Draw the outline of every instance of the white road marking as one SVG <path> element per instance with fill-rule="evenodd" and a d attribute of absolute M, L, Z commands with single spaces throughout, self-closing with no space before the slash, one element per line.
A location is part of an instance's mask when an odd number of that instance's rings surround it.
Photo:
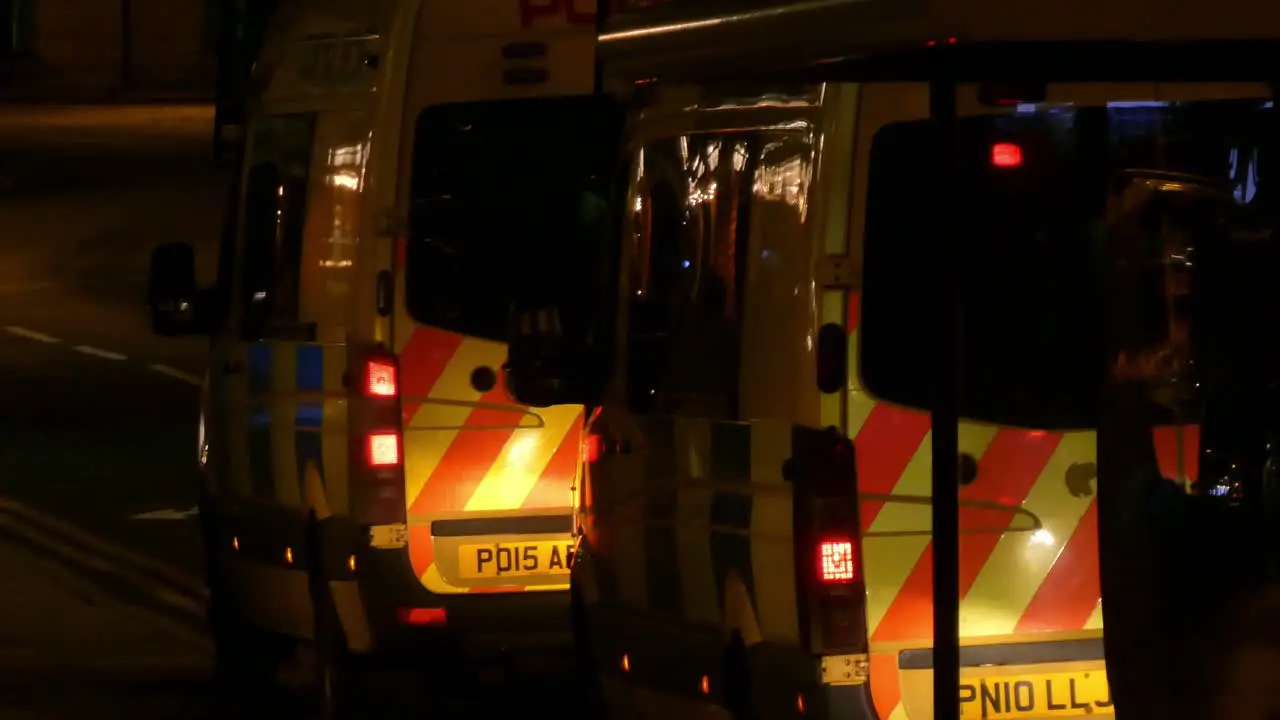
<path fill-rule="evenodd" d="M 56 343 L 61 341 L 58 338 L 18 326 L 8 326 L 4 329 L 11 334 L 17 336 L 48 343 Z"/>
<path fill-rule="evenodd" d="M 92 356 L 118 361 L 128 359 L 125 355 L 104 350 L 90 346 L 84 345 L 80 345 L 73 348 L 75 351 Z"/>
<path fill-rule="evenodd" d="M 162 364 L 152 364 L 150 369 L 161 374 L 186 382 L 190 384 L 199 386 L 203 384 L 202 378 L 196 375 Z"/>

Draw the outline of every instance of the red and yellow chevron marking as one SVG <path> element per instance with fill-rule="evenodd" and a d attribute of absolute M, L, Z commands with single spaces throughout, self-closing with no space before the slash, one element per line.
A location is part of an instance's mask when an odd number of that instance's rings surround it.
<path fill-rule="evenodd" d="M 410 516 L 458 517 L 462 515 L 571 507 L 571 490 L 578 468 L 583 419 L 581 406 L 558 406 L 535 411 L 512 402 L 499 375 L 499 385 L 482 395 L 471 386 L 470 376 L 477 367 L 498 368 L 505 361 L 506 347 L 501 343 L 471 338 L 417 324 L 400 350 L 405 436 L 406 497 Z M 474 591 L 447 583 L 434 563 L 434 549 L 428 523 L 410 522 L 410 553 L 415 571 L 432 593 L 461 593 Z M 484 592 L 520 591 L 522 587 L 484 588 Z"/>
<path fill-rule="evenodd" d="M 968 638 L 996 638 L 1043 632 L 1101 630 L 1095 478 L 1096 468 L 1095 432 L 1047 432 L 962 422 L 959 430 L 961 450 L 979 459 L 980 473 L 976 481 L 960 490 L 961 636 Z M 875 401 L 856 383 L 848 408 L 849 432 L 857 444 L 868 599 L 868 622 L 872 651 L 872 690 L 879 715 L 888 720 L 906 719 L 898 682 L 897 651 L 908 646 L 928 647 L 932 633 L 932 545 L 928 504 L 917 502 L 930 496 L 931 440 L 929 414 Z M 1152 439 L 1165 476 L 1196 478 L 1199 428 L 1157 428 Z M 856 363 L 858 303 L 854 295 L 849 306 L 851 362 Z M 1179 432 L 1183 456 L 1179 464 Z"/>

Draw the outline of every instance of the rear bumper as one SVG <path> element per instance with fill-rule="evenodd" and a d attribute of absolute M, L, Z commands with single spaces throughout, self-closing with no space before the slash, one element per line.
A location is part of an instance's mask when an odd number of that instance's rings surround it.
<path fill-rule="evenodd" d="M 352 649 L 363 655 L 416 664 L 430 658 L 456 663 L 461 658 L 506 658 L 518 655 L 566 657 L 572 645 L 567 591 L 495 593 L 433 594 L 423 586 L 413 569 L 407 548 L 373 549 L 366 538 L 347 518 L 329 518 L 320 523 L 319 549 L 308 543 L 307 519 L 295 510 L 265 506 L 204 508 L 202 512 L 211 565 L 222 566 L 221 581 L 247 620 L 269 632 L 301 638 L 310 637 L 311 609 L 308 574 L 316 571 L 327 579 Z M 426 625 L 405 623 L 402 611 L 417 608 L 444 610 L 444 622 Z"/>
<path fill-rule="evenodd" d="M 824 712 L 817 716 L 834 720 L 879 720 L 873 705 L 869 685 L 823 685 L 822 700 L 825 704 Z"/>
<path fill-rule="evenodd" d="M 433 594 L 424 587 L 414 572 L 407 548 L 378 550 L 368 549 L 359 554 L 359 591 L 369 625 L 375 652 L 396 655 L 416 652 L 425 644 L 444 645 L 466 656 L 480 657 L 567 652 L 572 645 L 572 634 L 569 621 L 569 592 L 563 591 L 497 593 Z M 445 618 L 444 623 L 425 625 L 408 624 L 402 620 L 402 611 L 416 608 L 443 609 Z"/>

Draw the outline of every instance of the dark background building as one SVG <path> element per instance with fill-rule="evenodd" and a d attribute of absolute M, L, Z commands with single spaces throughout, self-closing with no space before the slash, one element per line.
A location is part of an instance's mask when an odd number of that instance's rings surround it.
<path fill-rule="evenodd" d="M 124 99 L 212 99 L 215 78 L 218 0 L 0 0 L 0 101 L 83 101 Z"/>

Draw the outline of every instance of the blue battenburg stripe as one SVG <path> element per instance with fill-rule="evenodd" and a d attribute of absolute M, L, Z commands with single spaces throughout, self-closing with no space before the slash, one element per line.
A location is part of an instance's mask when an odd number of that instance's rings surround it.
<path fill-rule="evenodd" d="M 268 343 L 261 342 L 249 344 L 247 349 L 248 371 L 248 384 L 250 392 L 268 392 L 271 387 L 272 359 L 272 348 Z"/>
<path fill-rule="evenodd" d="M 296 350 L 296 368 L 295 381 L 297 390 L 309 392 L 319 392 L 323 390 L 323 346 L 314 344 L 299 344 Z"/>

